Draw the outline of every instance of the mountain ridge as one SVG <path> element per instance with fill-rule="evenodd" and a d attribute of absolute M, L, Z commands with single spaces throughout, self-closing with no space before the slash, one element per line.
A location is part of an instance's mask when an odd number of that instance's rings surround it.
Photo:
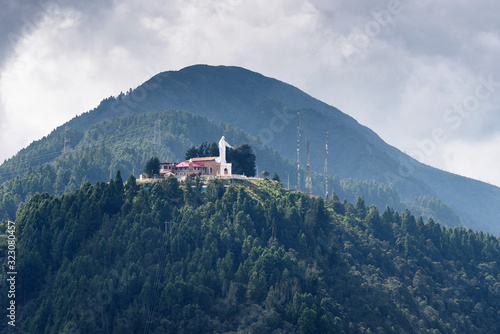
<path fill-rule="evenodd" d="M 348 147 L 338 155 L 342 158 L 346 158 L 346 152 L 364 149 L 364 154 L 370 154 L 372 147 L 376 149 L 372 156 L 373 162 L 365 169 L 362 163 L 356 163 L 357 159 L 352 158 L 343 166 L 333 164 L 331 169 L 341 177 L 352 177 L 362 179 L 374 179 L 378 182 L 396 182 L 398 190 L 403 199 L 410 201 L 415 197 L 424 193 L 442 198 L 447 204 L 460 213 L 463 221 L 470 227 L 480 226 L 486 230 L 500 232 L 500 227 L 491 226 L 500 219 L 500 209 L 487 216 L 488 223 L 484 223 L 483 217 L 473 218 L 479 211 L 469 213 L 473 207 L 468 201 L 484 200 L 490 208 L 500 200 L 500 188 L 478 181 L 422 164 L 387 143 L 369 128 L 360 124 L 353 118 L 343 113 L 338 109 L 314 98 L 287 83 L 278 89 L 279 95 L 272 88 L 282 82 L 242 68 L 222 66 L 195 65 L 181 70 L 160 73 L 144 84 L 143 89 L 157 81 L 160 91 L 168 96 L 168 91 L 179 82 L 183 82 L 181 91 L 175 91 L 173 102 L 169 97 L 152 102 L 159 97 L 149 95 L 145 102 L 151 107 L 156 103 L 193 111 L 197 113 L 203 113 L 211 119 L 220 120 L 217 116 L 198 107 L 205 104 L 198 99 L 193 107 L 178 100 L 175 96 L 191 96 L 187 93 L 180 92 L 191 85 L 185 82 L 190 78 L 189 74 L 204 78 L 195 84 L 197 91 L 211 88 L 203 86 L 203 82 L 210 83 L 214 76 L 204 77 L 215 73 L 233 84 L 238 83 L 246 88 L 250 95 L 257 95 L 250 88 L 240 82 L 242 73 L 248 74 L 253 82 L 262 79 L 266 81 L 261 90 L 272 91 L 274 99 L 281 103 L 279 111 L 287 116 L 288 124 L 278 135 L 286 135 L 288 142 L 288 148 L 275 143 L 271 140 L 268 144 L 277 149 L 283 156 L 292 160 L 296 157 L 295 146 L 295 124 L 293 116 L 296 109 L 301 110 L 301 116 L 306 123 L 308 117 L 315 118 L 319 115 L 328 116 L 334 115 L 333 120 L 327 127 L 302 132 L 306 135 L 330 130 L 330 139 L 335 132 L 335 126 L 340 124 L 344 129 L 339 137 L 347 137 L 342 144 Z M 311 169 L 322 172 L 324 152 L 322 138 L 315 141 L 317 145 L 311 145 Z M 246 116 L 238 122 L 238 118 L 229 120 L 252 135 L 259 135 L 259 122 L 250 122 Z M 468 190 L 472 184 L 478 188 L 486 187 L 493 196 L 475 195 L 463 200 L 457 194 Z M 274 116 L 267 118 L 265 125 L 269 125 L 275 115 L 276 109 L 267 107 L 259 113 L 250 108 L 244 109 L 239 115 L 249 112 L 259 117 L 266 112 Z M 368 143 L 368 147 L 361 145 L 352 145 L 360 136 Z M 408 165 L 416 169 L 407 176 L 404 169 Z M 298 91 L 298 96 L 291 98 L 291 102 L 286 101 L 286 96 Z M 335 146 L 329 143 L 331 154 L 336 154 Z M 232 70 L 236 72 L 230 80 L 226 78 Z M 231 91 L 229 95 L 238 95 L 238 91 Z M 238 110 L 242 105 L 235 105 L 233 110 Z M 307 108 L 312 108 L 315 112 L 307 113 Z M 439 174 L 442 180 L 437 180 L 434 174 Z M 315 122 L 314 126 L 321 127 L 319 122 Z M 216 107 L 212 106 L 209 110 L 213 111 Z M 367 169 L 374 169 L 373 174 Z M 300 163 L 305 165 L 304 158 Z M 215 85 L 219 90 L 221 85 Z M 254 108 L 258 102 L 253 102 Z M 291 88 L 292 93 L 286 89 Z"/>
<path fill-rule="evenodd" d="M 184 110 L 204 116 L 213 121 L 229 123 L 260 139 L 262 143 L 276 150 L 281 155 L 291 161 L 296 160 L 296 111 L 301 111 L 301 166 L 305 165 L 305 140 L 309 139 L 311 143 L 311 169 L 319 173 L 323 172 L 324 158 L 324 132 L 329 131 L 329 174 L 345 178 L 353 178 L 394 184 L 402 200 L 412 202 L 416 197 L 429 195 L 439 198 L 457 212 L 465 226 L 500 234 L 500 227 L 496 223 L 500 218 L 500 208 L 496 208 L 500 198 L 500 188 L 478 181 L 452 174 L 418 162 L 384 141 L 373 131 L 338 109 L 312 97 L 299 89 L 283 82 L 240 67 L 226 66 L 195 65 L 176 71 L 168 71 L 157 74 L 136 88 L 120 95 L 103 100 L 95 109 L 76 117 L 55 131 L 60 135 L 66 125 L 82 133 L 92 125 L 102 120 L 171 109 Z M 295 181 L 292 177 L 291 186 L 295 187 Z M 407 170 L 408 166 L 413 169 L 409 174 Z"/>

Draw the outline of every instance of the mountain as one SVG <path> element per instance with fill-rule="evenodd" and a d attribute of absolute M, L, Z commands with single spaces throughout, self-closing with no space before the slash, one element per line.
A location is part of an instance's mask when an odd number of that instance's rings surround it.
<path fill-rule="evenodd" d="M 301 125 L 302 137 L 310 140 L 312 169 L 322 173 L 324 162 L 324 132 L 329 131 L 330 172 L 342 178 L 354 178 L 394 184 L 403 201 L 413 201 L 415 197 L 423 195 L 435 196 L 443 201 L 460 215 L 463 225 L 500 234 L 500 205 L 500 189 L 492 185 L 451 174 L 419 163 L 386 143 L 372 131 L 337 109 L 309 96 L 296 88 L 281 82 L 241 68 L 220 66 L 216 67 L 197 65 L 175 72 L 163 72 L 135 89 L 137 96 L 145 96 L 144 102 L 137 103 L 137 108 L 131 110 L 140 112 L 160 107 L 187 110 L 204 115 L 213 120 L 229 122 L 258 137 L 266 144 L 276 149 L 281 155 L 292 160 L 296 158 L 296 110 L 301 110 Z M 130 107 L 136 99 L 133 94 L 122 106 Z M 302 165 L 305 165 L 305 146 L 302 140 Z"/>
<path fill-rule="evenodd" d="M 0 176 L 5 175 L 4 180 L 19 166 L 28 166 L 35 157 L 35 166 L 40 162 L 50 162 L 59 158 L 63 147 L 65 126 L 70 127 L 66 134 L 72 136 L 70 146 L 77 147 L 90 127 L 101 122 L 127 116 L 167 110 L 185 110 L 204 117 L 217 123 L 222 122 L 238 128 L 254 138 L 256 155 L 269 148 L 276 150 L 276 154 L 292 162 L 296 159 L 296 113 L 300 110 L 301 141 L 301 165 L 305 166 L 305 141 L 309 139 L 311 150 L 311 169 L 318 173 L 323 172 L 325 131 L 329 131 L 329 175 L 337 175 L 339 179 L 348 178 L 392 184 L 400 199 L 408 208 L 415 204 L 418 198 L 430 196 L 451 209 L 460 220 L 449 224 L 453 226 L 460 225 L 500 235 L 500 227 L 497 223 L 500 219 L 500 188 L 491 185 L 442 171 L 420 163 L 386 143 L 372 131 L 337 109 L 324 103 L 285 83 L 242 68 L 221 66 L 196 65 L 181 70 L 160 73 L 135 89 L 103 101 L 97 108 L 79 116 L 57 129 L 44 140 L 36 142 L 0 167 Z M 289 176 L 291 187 L 295 187 L 295 176 L 289 167 L 281 169 L 277 168 L 282 177 Z M 322 196 L 325 192 L 321 177 L 317 177 L 314 182 L 315 193 Z M 49 140 L 53 141 L 52 150 L 44 148 Z M 150 134 L 154 131 L 151 122 Z"/>
<path fill-rule="evenodd" d="M 187 149 L 209 138 L 218 138 L 222 132 L 235 147 L 242 144 L 248 144 L 252 147 L 260 147 L 256 160 L 261 170 L 278 171 L 282 175 L 293 175 L 296 170 L 295 164 L 281 157 L 276 151 L 264 146 L 254 137 L 239 129 L 223 123 L 216 124 L 205 117 L 184 111 L 171 110 L 162 112 L 150 112 L 101 121 L 89 127 L 83 134 L 72 129 L 64 133 L 55 131 L 48 136 L 24 149 L 13 161 L 24 155 L 25 173 L 7 181 L 0 188 L 0 219 L 15 219 L 17 211 L 37 192 L 47 192 L 51 194 L 61 194 L 74 191 L 86 181 L 97 182 L 110 179 L 115 170 L 120 170 L 127 174 L 139 175 L 150 157 L 157 155 L 164 161 L 183 161 Z M 331 178 L 329 181 L 339 197 L 354 202 L 361 195 L 368 205 L 374 204 L 380 207 L 390 206 L 401 211 L 406 207 L 392 186 L 378 184 L 373 181 Z M 410 207 L 416 212 L 423 212 L 428 216 L 433 216 L 449 226 L 456 226 L 457 217 L 453 215 L 452 211 L 437 199 L 425 198 Z M 28 167 L 31 160 L 36 162 L 41 152 L 56 152 L 57 158 L 52 162 L 46 162 L 36 167 Z M 312 172 L 313 191 L 321 194 L 324 178 L 320 175 Z M 154 145 L 155 134 L 151 124 L 162 123 L 162 145 Z M 76 144 L 64 154 L 59 153 L 65 138 Z M 52 155 L 46 154 L 41 157 Z"/>
<path fill-rule="evenodd" d="M 74 192 L 55 197 L 46 193 L 34 195 L 20 212 L 15 224 L 17 257 L 16 268 L 16 332 L 33 333 L 368 333 L 498 333 L 500 329 L 500 287 L 497 279 L 499 272 L 500 240 L 490 235 L 461 228 L 445 229 L 431 219 L 425 223 L 406 210 L 402 215 L 388 208 L 381 215 L 375 207 L 366 207 L 360 200 L 356 203 L 326 202 L 319 198 L 284 189 L 281 184 L 267 180 L 256 182 L 233 180 L 230 185 L 219 180 L 212 181 L 204 192 L 196 179 L 181 184 L 173 177 L 164 181 L 138 184 L 131 175 L 125 184 L 118 172 L 113 180 L 92 185 L 89 181 Z M 0 250 L 5 254 L 8 248 L 7 227 L 1 223 Z M 2 265 L 1 290 L 8 291 L 7 267 Z M 7 321 L 0 324 L 0 332 L 13 333 Z M 0 294 L 1 305 L 9 304 L 8 293 Z"/>

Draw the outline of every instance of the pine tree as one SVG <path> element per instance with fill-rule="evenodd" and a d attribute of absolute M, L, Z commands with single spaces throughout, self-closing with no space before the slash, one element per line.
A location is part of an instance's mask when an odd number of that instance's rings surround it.
<path fill-rule="evenodd" d="M 152 157 L 152 158 L 148 160 L 145 166 L 144 172 L 148 174 L 150 174 L 151 177 L 155 175 L 159 174 L 160 168 L 160 162 L 158 158 L 159 157 Z"/>
<path fill-rule="evenodd" d="M 251 177 L 255 176 L 256 172 L 256 157 L 253 151 L 252 147 L 247 144 L 244 144 L 234 149 L 229 149 L 227 158 L 228 162 L 233 164 L 233 174 L 243 174 Z"/>
<path fill-rule="evenodd" d="M 279 174 L 276 172 L 274 172 L 272 179 L 274 181 L 281 182 L 280 179 Z"/>
<path fill-rule="evenodd" d="M 360 218 L 365 218 L 367 213 L 367 209 L 365 204 L 363 196 L 358 196 L 357 200 L 356 201 L 355 208 Z"/>
<path fill-rule="evenodd" d="M 120 170 L 118 170 L 116 171 L 115 180 L 115 185 L 116 193 L 119 194 L 123 194 L 124 190 L 124 185 Z"/>
<path fill-rule="evenodd" d="M 125 187 L 125 193 L 127 197 L 133 198 L 139 190 L 139 188 L 136 182 L 136 179 L 134 175 L 130 174 L 126 182 Z"/>

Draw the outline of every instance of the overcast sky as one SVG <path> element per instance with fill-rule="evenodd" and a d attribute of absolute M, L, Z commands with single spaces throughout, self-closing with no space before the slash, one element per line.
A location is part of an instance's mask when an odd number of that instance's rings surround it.
<path fill-rule="evenodd" d="M 385 141 L 425 163 L 452 172 L 500 185 L 500 66 L 495 66 L 500 58 L 500 2 L 491 0 L 351 1 L 327 0 L 230 0 L 104 1 L 40 0 L 32 1 L 0 0 L 0 161 L 9 158 L 19 150 L 73 117 L 97 106 L 102 99 L 137 86 L 158 72 L 179 69 L 193 64 L 232 65 L 240 66 L 289 83 L 350 115 L 379 134 Z"/>

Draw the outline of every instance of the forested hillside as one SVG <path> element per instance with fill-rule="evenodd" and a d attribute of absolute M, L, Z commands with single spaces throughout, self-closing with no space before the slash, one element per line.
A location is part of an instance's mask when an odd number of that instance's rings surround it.
<path fill-rule="evenodd" d="M 257 166 L 262 171 L 279 172 L 284 183 L 296 176 L 296 166 L 282 157 L 275 151 L 264 145 L 256 138 L 239 129 L 223 123 L 216 124 L 204 117 L 187 112 L 170 110 L 164 112 L 148 113 L 102 121 L 92 126 L 83 133 L 73 130 L 67 132 L 66 137 L 72 139 L 66 153 L 58 157 L 47 155 L 52 161 L 43 161 L 37 158 L 40 152 L 56 152 L 63 149 L 64 132 L 55 131 L 46 139 L 34 143 L 22 151 L 22 154 L 2 165 L 0 174 L 6 182 L 0 187 L 0 219 L 15 219 L 17 210 L 36 192 L 45 192 L 56 195 L 74 191 L 86 181 L 93 183 L 110 179 L 114 170 L 119 169 L 138 176 L 142 173 L 147 160 L 157 155 L 162 162 L 183 162 L 187 150 L 210 139 L 218 140 L 223 133 L 234 147 L 242 144 L 249 145 L 255 153 Z M 355 201 L 358 196 L 364 196 L 367 204 L 374 204 L 381 207 L 389 205 L 400 211 L 405 209 L 409 203 L 402 203 L 393 186 L 379 184 L 373 181 L 331 178 L 329 183 L 341 200 Z M 460 225 L 460 218 L 452 217 L 431 207 L 425 203 L 412 206 L 416 212 L 430 216 L 451 226 Z M 316 194 L 325 194 L 324 175 L 313 173 L 313 189 Z M 161 145 L 154 145 L 155 130 L 154 125 L 158 120 L 161 124 Z M 305 179 L 305 171 L 301 170 L 301 179 Z M 19 168 L 22 172 L 21 176 L 15 176 Z M 24 162 L 18 160 L 23 156 Z"/>
<path fill-rule="evenodd" d="M 26 163 L 18 163 L 19 158 L 13 159 L 2 165 L 0 174 L 5 182 L 0 188 L 0 219 L 15 219 L 16 208 L 37 192 L 47 192 L 51 194 L 61 194 L 74 191 L 86 181 L 95 182 L 109 180 L 116 169 L 132 173 L 137 177 L 142 173 L 147 160 L 156 155 L 163 162 L 179 162 L 184 160 L 186 150 L 193 145 L 202 143 L 208 139 L 218 140 L 223 133 L 234 146 L 249 144 L 256 153 L 258 168 L 274 171 L 279 170 L 293 172 L 296 168 L 269 148 L 264 146 L 253 137 L 238 129 L 227 124 L 217 124 L 205 118 L 188 112 L 178 111 L 167 111 L 137 115 L 102 121 L 92 126 L 82 134 L 74 130 L 68 137 L 76 138 L 66 153 L 50 162 L 43 163 L 36 158 L 40 152 L 61 151 L 63 147 L 64 132 L 55 131 L 46 139 L 34 143 L 22 151 Z M 161 145 L 154 146 L 154 123 L 161 120 Z M 14 176 L 20 168 L 22 176 Z"/>
<path fill-rule="evenodd" d="M 342 111 L 321 101 L 286 83 L 240 67 L 195 65 L 176 71 L 168 71 L 157 74 L 122 98 L 109 102 L 108 113 L 140 113 L 170 108 L 185 110 L 204 116 L 217 122 L 221 121 L 229 123 L 260 139 L 283 157 L 292 160 L 296 160 L 296 112 L 300 110 L 301 165 L 305 167 L 306 157 L 305 150 L 306 140 L 310 141 L 311 159 L 311 169 L 322 174 L 324 165 L 325 132 L 329 131 L 329 170 L 343 179 L 374 180 L 378 183 L 392 184 L 402 201 L 413 203 L 417 197 L 428 196 L 435 198 L 454 212 L 465 226 L 500 235 L 500 205 L 500 188 L 495 186 L 443 171 L 423 164 L 383 141 L 377 134 L 348 115 L 350 110 Z M 102 115 L 92 112 L 74 123 L 82 124 Z M 295 179 L 291 178 L 291 185 L 295 187 Z M 355 95 L 356 87 L 350 87 Z"/>
<path fill-rule="evenodd" d="M 239 67 L 195 65 L 180 70 L 159 73 L 138 87 L 105 99 L 95 108 L 70 120 L 39 141 L 34 142 L 0 166 L 0 183 L 23 175 L 31 167 L 35 169 L 41 164 L 51 163 L 56 175 L 61 175 L 54 184 L 57 193 L 77 189 L 86 178 L 93 182 L 108 180 L 110 171 L 118 168 L 129 173 L 135 170 L 136 177 L 146 160 L 154 153 L 160 157 L 182 159 L 187 148 L 216 140 L 229 129 L 236 131 L 230 141 L 238 145 L 246 143 L 252 146 L 256 154 L 259 169 L 279 173 L 283 182 L 296 189 L 295 167 L 285 162 L 296 160 L 297 110 L 300 114 L 301 166 L 305 166 L 306 158 L 305 149 L 306 141 L 310 141 L 311 171 L 322 174 L 324 166 L 325 132 L 329 131 L 329 151 L 328 166 L 329 174 L 347 182 L 359 182 L 360 187 L 339 187 L 332 189 L 353 202 L 358 195 L 363 195 L 368 203 L 396 206 L 400 210 L 409 207 L 420 214 L 434 217 L 448 226 L 464 226 L 500 235 L 500 205 L 500 189 L 494 186 L 448 173 L 422 164 L 386 143 L 376 134 L 336 108 L 332 107 L 281 81 Z M 199 116 L 181 120 L 181 124 L 153 115 L 164 110 L 185 110 Z M 0 200 L 8 203 L 8 211 L 13 212 L 26 196 L 15 191 Z M 316 195 L 325 195 L 324 178 L 317 173 L 313 178 L 313 190 Z M 153 146 L 155 134 L 155 122 L 161 118 L 157 138 L 162 136 L 163 152 L 156 152 Z M 85 164 L 78 166 L 83 154 L 75 156 L 75 152 L 83 152 L 92 142 L 94 146 L 85 154 L 90 171 L 85 173 Z M 369 184 L 370 192 L 351 194 L 350 189 L 364 189 Z M 388 189 L 388 184 L 392 188 L 381 196 L 374 196 L 380 188 Z M 90 157 L 105 157 L 101 162 L 89 162 Z M 95 152 L 100 140 L 106 151 Z M 303 168 L 300 189 L 304 188 L 305 173 Z M 140 128 L 126 127 L 126 121 Z M 375 189 L 370 183 L 375 180 Z"/>
<path fill-rule="evenodd" d="M 284 189 L 281 184 L 267 180 L 256 183 L 233 180 L 227 189 L 221 181 L 212 181 L 204 192 L 198 179 L 180 185 L 174 177 L 161 182 L 137 184 L 131 175 L 125 184 L 119 172 L 110 183 L 86 183 L 74 192 L 55 197 L 45 193 L 33 195 L 16 220 L 18 253 L 17 276 L 18 329 L 22 332 L 44 333 L 215 333 L 495 333 L 500 331 L 500 296 L 499 239 L 490 235 L 461 228 L 445 229 L 431 220 L 426 222 L 407 211 L 400 215 L 389 207 L 381 215 L 375 206 L 367 207 L 361 197 L 355 203 L 328 201 Z M 6 291 L 5 266 L 0 289 Z M 6 240 L 2 239 L 2 253 L 6 251 Z M 3 306 L 7 297 L 1 294 Z"/>

